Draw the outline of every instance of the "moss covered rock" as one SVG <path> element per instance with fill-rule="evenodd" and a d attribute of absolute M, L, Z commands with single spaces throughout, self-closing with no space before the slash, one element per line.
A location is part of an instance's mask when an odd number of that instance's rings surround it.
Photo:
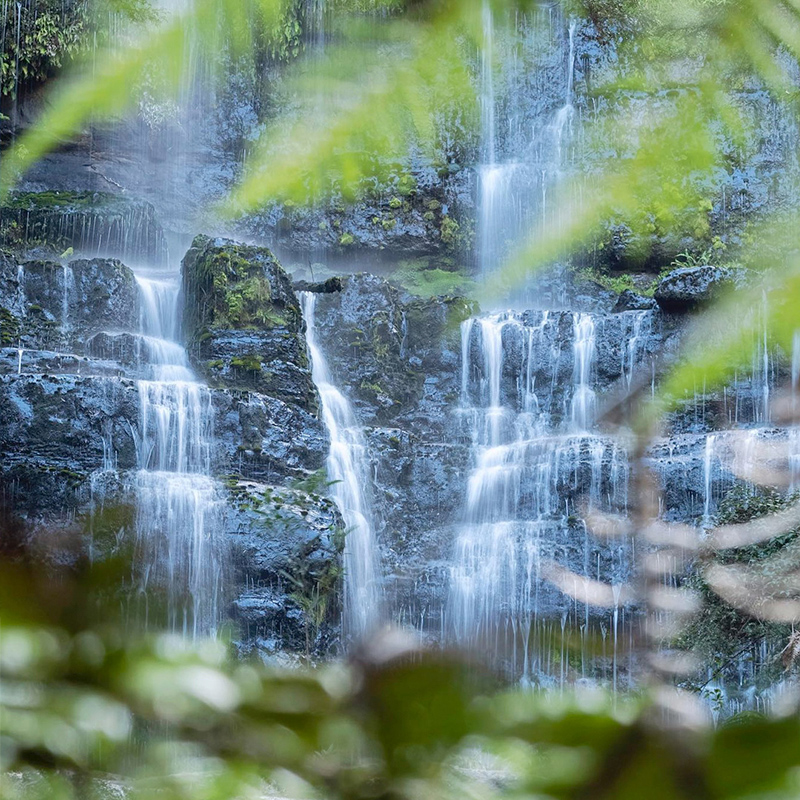
<path fill-rule="evenodd" d="M 316 393 L 312 383 L 303 333 L 300 307 L 289 278 L 271 252 L 265 248 L 241 244 L 225 239 L 197 236 L 183 261 L 184 329 L 189 351 L 195 366 L 212 385 L 257 391 L 311 409 L 316 409 Z"/>

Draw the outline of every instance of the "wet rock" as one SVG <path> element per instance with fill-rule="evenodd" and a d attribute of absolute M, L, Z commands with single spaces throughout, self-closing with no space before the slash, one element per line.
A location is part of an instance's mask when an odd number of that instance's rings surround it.
<path fill-rule="evenodd" d="M 429 426 L 439 427 L 447 408 L 457 400 L 460 363 L 460 323 L 476 309 L 472 303 L 460 297 L 419 298 L 374 275 L 361 274 L 343 277 L 341 292 L 320 296 L 317 305 L 317 325 L 326 356 L 337 381 L 344 385 L 364 424 L 391 425 L 401 419 L 408 425 L 414 424 L 419 433 Z"/>
<path fill-rule="evenodd" d="M 138 326 L 139 300 L 133 272 L 117 259 L 74 260 L 65 265 L 47 261 L 33 261 L 17 264 L 10 260 L 0 261 L 0 344 L 36 349 L 61 349 L 83 354 L 86 339 L 96 332 L 104 330 L 134 329 Z"/>
<path fill-rule="evenodd" d="M 651 310 L 657 308 L 658 304 L 654 298 L 645 296 L 628 289 L 621 292 L 612 310 L 616 313 L 628 311 L 640 311 Z"/>
<path fill-rule="evenodd" d="M 220 390 L 212 392 L 215 418 L 215 434 L 218 445 L 216 461 L 218 470 L 226 474 L 234 473 L 249 479 L 266 482 L 279 483 L 288 477 L 300 478 L 322 467 L 327 454 L 328 438 L 320 420 L 316 415 L 292 403 L 285 402 L 279 398 L 252 392 Z"/>
<path fill-rule="evenodd" d="M 318 282 L 314 283 L 306 281 L 296 281 L 293 285 L 296 292 L 306 291 L 316 293 L 325 294 L 342 291 L 342 279 L 338 276 L 334 276 L 322 282 Z"/>
<path fill-rule="evenodd" d="M 735 287 L 741 279 L 741 275 L 736 271 L 726 268 L 707 265 L 703 266 L 681 268 L 674 270 L 661 280 L 656 289 L 654 297 L 662 309 L 672 313 L 684 313 L 695 310 L 709 304 L 727 290 Z"/>
<path fill-rule="evenodd" d="M 0 348 L 0 374 L 29 374 L 68 375 L 107 377 L 123 377 L 126 373 L 125 368 L 117 361 L 93 358 L 74 354 L 40 350 L 27 350 L 23 348 Z"/>
<path fill-rule="evenodd" d="M 263 649 L 259 642 L 273 642 L 279 647 L 318 652 L 329 648 L 337 632 L 338 600 L 341 587 L 341 557 L 344 540 L 343 520 L 331 500 L 307 488 L 308 481 L 296 483 L 293 487 L 277 486 L 240 480 L 229 482 L 225 527 L 231 543 L 238 586 L 242 587 L 233 602 L 234 619 L 240 623 L 241 649 L 245 651 Z"/>
<path fill-rule="evenodd" d="M 431 166 L 415 165 L 409 172 L 396 174 L 354 204 L 336 198 L 328 204 L 305 208 L 290 203 L 273 206 L 266 211 L 243 218 L 238 225 L 248 234 L 294 252 L 328 253 L 332 256 L 344 257 L 349 253 L 362 252 L 378 253 L 389 252 L 402 253 L 404 257 L 451 254 L 468 250 L 474 235 L 474 172 L 470 169 L 435 169 Z"/>
<path fill-rule="evenodd" d="M 299 305 L 289 278 L 271 252 L 265 248 L 238 244 L 230 240 L 198 236 L 183 260 L 182 273 L 185 303 L 184 326 L 188 349 L 194 365 L 211 385 L 253 390 L 311 410 L 316 410 L 317 400 L 310 373 Z"/>

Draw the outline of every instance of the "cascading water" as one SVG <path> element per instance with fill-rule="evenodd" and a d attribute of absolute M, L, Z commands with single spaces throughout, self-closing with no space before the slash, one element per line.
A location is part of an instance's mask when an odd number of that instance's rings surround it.
<path fill-rule="evenodd" d="M 355 640 L 361 639 L 380 623 L 382 616 L 382 598 L 378 550 L 365 487 L 369 484 L 366 447 L 361 428 L 346 397 L 333 384 L 326 359 L 317 341 L 315 317 L 316 294 L 303 291 L 300 295 L 306 328 L 306 341 L 311 361 L 313 381 L 320 395 L 324 423 L 330 437 L 330 449 L 326 465 L 332 496 L 343 517 L 346 527 L 344 558 L 345 582 L 344 623 L 346 636 Z"/>
<path fill-rule="evenodd" d="M 574 388 L 571 407 L 571 414 L 573 426 L 577 431 L 585 431 L 594 419 L 595 394 L 592 384 L 592 371 L 595 354 L 595 327 L 594 320 L 590 314 L 581 313 L 575 315 L 573 325 L 573 334 L 574 338 L 573 349 L 574 357 L 573 380 Z"/>
<path fill-rule="evenodd" d="M 516 18 L 513 23 L 500 27 L 488 0 L 484 0 L 482 7 L 483 39 L 480 50 L 479 90 L 481 114 L 481 162 L 478 167 L 477 259 L 481 273 L 487 276 L 523 238 L 554 222 L 547 219 L 547 194 L 557 186 L 567 164 L 566 151 L 576 113 L 574 99 L 576 22 L 569 23 L 566 39 L 553 24 L 553 9 L 538 9 Z M 529 85 L 530 75 L 547 74 L 550 80 L 535 87 Z M 551 69 L 564 70 L 556 80 Z"/>
<path fill-rule="evenodd" d="M 151 586 L 166 591 L 167 621 L 171 629 L 192 637 L 213 634 L 221 616 L 225 550 L 221 529 L 221 502 L 216 485 L 211 476 L 211 454 L 213 442 L 213 413 L 210 391 L 193 377 L 185 349 L 176 342 L 178 281 L 160 280 L 137 275 L 141 304 L 141 353 L 149 362 L 150 378 L 138 381 L 140 412 L 137 442 L 138 470 L 136 482 L 137 498 L 136 532 L 138 545 L 143 555 L 142 590 L 145 594 Z"/>
<path fill-rule="evenodd" d="M 571 625 L 588 634 L 591 610 L 560 595 L 542 580 L 550 563 L 557 561 L 586 577 L 620 583 L 629 567 L 626 543 L 604 548 L 591 541 L 577 514 L 584 507 L 621 511 L 627 502 L 627 462 L 624 454 L 609 441 L 586 432 L 592 423 L 594 392 L 595 321 L 589 314 L 572 314 L 572 386 L 564 394 L 556 376 L 559 364 L 571 357 L 562 336 L 564 312 L 542 311 L 518 316 L 509 312 L 466 321 L 462 326 L 462 395 L 460 412 L 472 435 L 474 468 L 469 478 L 463 522 L 458 534 L 451 576 L 449 611 L 452 632 L 459 644 L 472 647 L 489 645 L 514 677 L 532 682 L 553 678 L 552 625 Z M 616 607 L 610 619 L 598 625 L 604 630 L 617 630 L 626 610 Z M 617 640 L 611 651 L 616 681 Z M 565 680 L 563 664 L 558 658 L 558 679 Z M 506 361 L 517 357 L 512 371 Z"/>

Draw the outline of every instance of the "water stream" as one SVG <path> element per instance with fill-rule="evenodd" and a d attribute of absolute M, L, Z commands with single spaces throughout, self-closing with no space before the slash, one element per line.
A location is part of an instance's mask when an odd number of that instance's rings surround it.
<path fill-rule="evenodd" d="M 513 678 L 534 682 L 553 680 L 549 639 L 554 619 L 587 635 L 590 625 L 591 609 L 558 594 L 544 579 L 547 566 L 556 561 L 583 576 L 621 583 L 630 567 L 626 541 L 607 548 L 590 538 L 580 516 L 586 509 L 624 510 L 627 500 L 627 459 L 614 442 L 591 433 L 594 409 L 595 319 L 589 314 L 541 311 L 519 315 L 509 312 L 469 320 L 462 324 L 462 395 L 460 412 L 471 435 L 474 466 L 468 480 L 462 524 L 458 533 L 451 576 L 449 608 L 453 637 L 462 646 L 488 648 Z M 558 365 L 572 359 L 572 387 L 560 386 L 556 374 Z M 623 609 L 618 608 L 598 622 L 596 627 L 617 630 Z M 563 341 L 563 315 L 571 316 L 572 341 Z M 610 647 L 616 680 L 617 638 Z M 562 685 L 566 675 L 559 659 L 557 675 Z"/>
<path fill-rule="evenodd" d="M 301 292 L 300 296 L 306 327 L 306 342 L 311 360 L 313 381 L 320 395 L 323 421 L 330 437 L 330 447 L 326 465 L 332 496 L 344 520 L 346 531 L 344 555 L 344 631 L 347 638 L 358 641 L 375 628 L 381 622 L 383 600 L 380 585 L 380 573 L 378 550 L 366 487 L 369 485 L 368 456 L 362 430 L 346 397 L 334 384 L 325 356 L 317 340 L 315 313 L 317 295 L 310 292 Z"/>

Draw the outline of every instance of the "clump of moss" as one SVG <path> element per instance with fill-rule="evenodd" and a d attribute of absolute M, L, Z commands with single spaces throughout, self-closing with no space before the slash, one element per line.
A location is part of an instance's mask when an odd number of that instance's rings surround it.
<path fill-rule="evenodd" d="M 257 373 L 261 373 L 263 363 L 261 358 L 254 354 L 248 354 L 242 356 L 236 357 L 231 360 L 231 366 L 238 369 L 248 372 Z"/>
<path fill-rule="evenodd" d="M 355 240 L 354 236 L 350 232 L 345 232 L 340 236 L 339 241 L 339 246 L 346 247 L 354 244 Z"/>
<path fill-rule="evenodd" d="M 617 275 L 612 275 L 593 268 L 584 268 L 575 275 L 579 280 L 590 281 L 598 284 L 604 288 L 619 294 L 626 290 L 633 291 L 638 291 L 632 275 L 625 273 Z"/>
<path fill-rule="evenodd" d="M 423 297 L 451 296 L 456 295 L 471 295 L 475 290 L 476 286 L 475 281 L 468 276 L 464 268 L 455 265 L 450 269 L 444 269 L 439 266 L 433 266 L 425 259 L 413 259 L 401 262 L 393 276 L 395 280 L 415 295 Z"/>
<path fill-rule="evenodd" d="M 397 184 L 397 190 L 402 197 L 408 197 L 417 191 L 417 182 L 413 175 L 407 173 L 399 177 Z"/>
<path fill-rule="evenodd" d="M 290 326 L 300 319 L 300 310 L 290 300 L 291 296 L 282 285 L 283 277 L 273 255 L 267 249 L 227 242 L 220 246 L 205 237 L 199 237 L 193 245 L 194 256 L 185 260 L 185 270 L 189 276 L 185 281 L 187 291 L 188 327 L 194 327 L 193 340 L 202 341 L 206 331 L 213 337 L 213 331 L 220 328 L 247 329 L 282 326 Z M 272 280 L 278 282 L 273 287 Z"/>
<path fill-rule="evenodd" d="M 460 228 L 459 223 L 451 217 L 445 214 L 442 218 L 440 228 L 441 238 L 444 243 L 448 245 L 452 245 L 455 244 Z"/>
<path fill-rule="evenodd" d="M 0 344 L 7 346 L 13 345 L 18 342 L 20 334 L 20 323 L 16 316 L 8 309 L 4 307 L 0 307 Z"/>

